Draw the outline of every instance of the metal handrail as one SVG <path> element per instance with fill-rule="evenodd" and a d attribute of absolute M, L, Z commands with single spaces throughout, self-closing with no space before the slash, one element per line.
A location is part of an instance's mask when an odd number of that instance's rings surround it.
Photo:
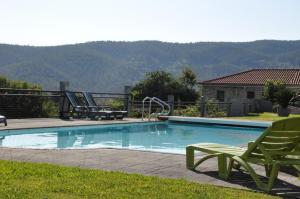
<path fill-rule="evenodd" d="M 168 115 L 170 112 L 170 105 L 160 99 L 156 97 L 152 97 L 152 98 L 147 96 L 147 97 L 144 98 L 142 102 L 142 121 L 144 121 L 144 106 L 146 101 L 149 100 L 149 108 L 148 113 L 149 113 L 148 117 L 148 121 L 150 121 L 151 113 L 151 108 L 152 102 L 154 102 L 161 106 L 162 110 L 161 115 L 164 114 Z M 165 112 L 165 106 L 166 106 L 168 110 L 167 113 L 163 113 Z"/>
<path fill-rule="evenodd" d="M 142 102 L 142 121 L 144 121 L 144 104 L 146 100 L 149 100 L 150 102 L 151 98 L 147 96 L 147 97 L 144 98 Z"/>
<path fill-rule="evenodd" d="M 171 109 L 170 105 L 164 101 L 156 97 L 153 97 L 152 99 L 157 101 L 162 104 L 166 106 L 168 110 L 166 114 L 167 116 L 170 112 L 170 108 Z M 163 113 L 164 111 L 164 106 L 163 108 Z"/>
<path fill-rule="evenodd" d="M 155 98 L 154 96 L 153 98 L 151 98 L 149 105 L 149 110 L 148 121 L 150 121 L 151 115 L 151 108 L 152 102 L 156 102 L 157 104 L 161 106 L 162 110 L 163 113 L 164 111 L 164 105 L 161 103 L 156 99 Z"/>

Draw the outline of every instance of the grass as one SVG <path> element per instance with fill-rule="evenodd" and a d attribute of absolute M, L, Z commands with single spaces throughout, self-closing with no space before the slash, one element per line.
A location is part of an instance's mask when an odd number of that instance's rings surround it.
<path fill-rule="evenodd" d="M 47 164 L 6 161 L 0 160 L 0 194 L 1 198 L 58 198 L 62 199 L 67 198 L 154 198 L 201 198 L 205 199 L 214 198 L 233 198 L 231 199 L 241 198 L 245 199 L 250 198 L 275 198 L 277 197 L 255 192 L 194 183 L 188 182 L 184 180 L 166 179 L 155 177 L 144 176 L 135 174 L 126 174 L 118 172 L 110 172 L 98 170 L 84 169 L 73 167 L 66 167 Z"/>
<path fill-rule="evenodd" d="M 255 114 L 249 114 L 248 116 L 240 117 L 229 117 L 227 118 L 238 119 L 252 120 L 265 121 L 275 121 L 288 118 L 291 117 L 299 117 L 300 119 L 300 115 L 292 114 L 289 115 L 289 117 L 281 117 L 274 113 L 270 113 L 266 112 L 265 113 Z"/>

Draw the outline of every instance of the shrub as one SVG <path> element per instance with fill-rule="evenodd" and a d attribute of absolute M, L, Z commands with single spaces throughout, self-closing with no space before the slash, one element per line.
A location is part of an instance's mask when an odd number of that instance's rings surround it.
<path fill-rule="evenodd" d="M 277 103 L 283 108 L 287 108 L 291 99 L 292 99 L 293 95 L 293 93 L 291 92 L 292 91 L 286 88 L 280 90 L 276 93 Z"/>
<path fill-rule="evenodd" d="M 140 111 L 131 111 L 128 113 L 128 117 L 133 118 L 141 118 L 142 116 L 142 112 Z M 144 117 L 146 117 L 145 115 Z"/>
<path fill-rule="evenodd" d="M 123 99 L 119 98 L 113 98 L 115 99 L 110 99 L 107 104 L 113 109 L 116 110 L 123 110 L 124 106 L 124 102 Z"/>
<path fill-rule="evenodd" d="M 199 107 L 198 105 L 190 105 L 183 109 L 178 109 L 174 110 L 174 115 L 183 116 L 195 117 L 199 117 L 200 116 L 200 112 Z"/>
<path fill-rule="evenodd" d="M 219 107 L 219 106 L 214 100 L 210 99 L 208 101 L 207 99 L 206 106 L 206 113 L 208 117 L 226 117 L 227 115 L 227 111 L 223 109 L 225 108 L 223 107 Z"/>
<path fill-rule="evenodd" d="M 293 95 L 292 91 L 287 88 L 286 89 L 286 84 L 280 81 L 275 81 L 269 80 L 265 83 L 264 90 L 264 96 L 265 98 L 273 103 L 277 103 L 278 104 L 283 108 L 287 108 L 289 103 L 293 96 Z"/>
<path fill-rule="evenodd" d="M 263 94 L 264 98 L 272 102 L 273 103 L 277 101 L 277 93 L 278 91 L 286 88 L 286 86 L 283 82 L 279 81 L 267 80 L 264 86 L 264 90 Z"/>
<path fill-rule="evenodd" d="M 42 106 L 43 116 L 46 117 L 58 117 L 59 115 L 59 109 L 57 104 L 51 100 L 46 100 L 42 102 Z"/>

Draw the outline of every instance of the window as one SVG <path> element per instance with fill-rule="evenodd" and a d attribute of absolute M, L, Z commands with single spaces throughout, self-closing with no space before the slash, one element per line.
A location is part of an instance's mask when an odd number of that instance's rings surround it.
<path fill-rule="evenodd" d="M 221 102 L 224 102 L 225 98 L 225 92 L 222 90 L 217 90 L 217 100 Z"/>
<path fill-rule="evenodd" d="M 247 99 L 254 99 L 255 97 L 255 92 L 253 91 L 248 91 L 247 94 Z"/>

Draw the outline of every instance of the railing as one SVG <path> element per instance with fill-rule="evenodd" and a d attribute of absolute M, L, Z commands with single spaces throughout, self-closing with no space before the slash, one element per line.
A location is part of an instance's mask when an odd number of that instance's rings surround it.
<path fill-rule="evenodd" d="M 196 109 L 197 114 L 194 116 L 211 117 L 223 117 L 230 116 L 231 112 L 231 103 L 219 102 L 211 102 L 201 103 L 193 101 L 177 101 L 173 102 L 169 101 L 164 101 L 170 106 L 171 112 L 170 110 L 170 115 L 176 115 L 181 116 L 185 114 L 180 114 L 186 110 L 187 110 L 187 108 L 195 110 Z M 131 107 L 130 111 L 132 116 L 142 118 L 142 115 L 145 119 L 145 114 L 149 115 L 149 106 L 150 104 L 145 102 L 143 106 L 143 100 L 132 100 L 131 102 L 130 100 Z M 160 110 L 161 106 L 155 103 L 153 104 L 152 102 L 151 107 L 151 111 Z"/>
<path fill-rule="evenodd" d="M 62 111 L 60 105 L 64 98 L 64 92 L 57 90 L 22 89 L 0 88 L 0 113 L 10 118 L 24 118 L 47 117 L 60 117 Z M 202 116 L 201 113 L 204 107 L 205 117 L 214 117 L 217 113 L 221 113 L 226 116 L 230 116 L 231 107 L 231 103 L 205 103 L 204 105 L 198 102 L 192 101 L 159 101 L 159 104 L 153 100 L 150 104 L 150 98 L 145 101 L 131 100 L 131 96 L 129 94 L 119 93 L 92 92 L 94 98 L 98 105 L 107 105 L 115 107 L 118 110 L 127 110 L 130 117 L 135 117 L 144 118 L 146 113 L 150 115 L 155 111 L 158 112 L 162 109 L 164 114 L 171 114 L 181 112 L 177 110 L 184 110 L 190 107 L 196 107 L 199 114 L 196 116 Z M 74 91 L 74 92 L 80 100 L 83 106 L 85 102 L 81 91 Z"/>
<path fill-rule="evenodd" d="M 2 114 L 9 118 L 27 118 L 50 117 L 60 117 L 62 111 L 60 105 L 65 97 L 63 91 L 53 90 L 26 89 L 25 89 L 0 88 L 0 114 Z M 115 108 L 119 109 L 126 110 L 129 98 L 128 99 L 128 94 L 120 93 L 111 93 L 91 92 L 98 104 L 103 105 L 118 106 Z M 82 105 L 84 105 L 84 100 L 81 91 L 74 91 L 80 100 Z"/>
<path fill-rule="evenodd" d="M 151 97 L 145 97 L 142 101 L 142 122 L 144 119 L 144 113 L 145 103 L 148 99 L 149 101 L 149 105 L 150 105 Z M 150 111 L 151 107 L 152 106 L 149 106 L 149 115 L 150 113 L 151 109 Z"/>
<path fill-rule="evenodd" d="M 151 110 L 151 105 L 152 101 L 157 103 L 158 104 L 162 107 L 162 111 L 161 111 L 160 115 L 169 115 L 171 110 L 171 108 L 169 104 L 160 99 L 156 97 L 153 97 L 150 102 L 150 108 Z M 165 108 L 164 110 L 165 105 L 167 108 L 167 112 L 165 112 Z"/>
<path fill-rule="evenodd" d="M 152 102 L 154 102 L 160 106 L 162 110 L 161 112 L 157 114 L 157 116 L 164 115 L 169 115 L 170 111 L 170 105 L 160 99 L 156 97 L 145 97 L 142 102 L 142 122 L 144 119 L 144 113 L 145 103 L 148 99 L 149 101 L 148 117 L 148 121 L 150 121 L 151 116 L 151 112 Z M 166 106 L 168 110 L 166 113 L 165 110 L 165 106 Z"/>

